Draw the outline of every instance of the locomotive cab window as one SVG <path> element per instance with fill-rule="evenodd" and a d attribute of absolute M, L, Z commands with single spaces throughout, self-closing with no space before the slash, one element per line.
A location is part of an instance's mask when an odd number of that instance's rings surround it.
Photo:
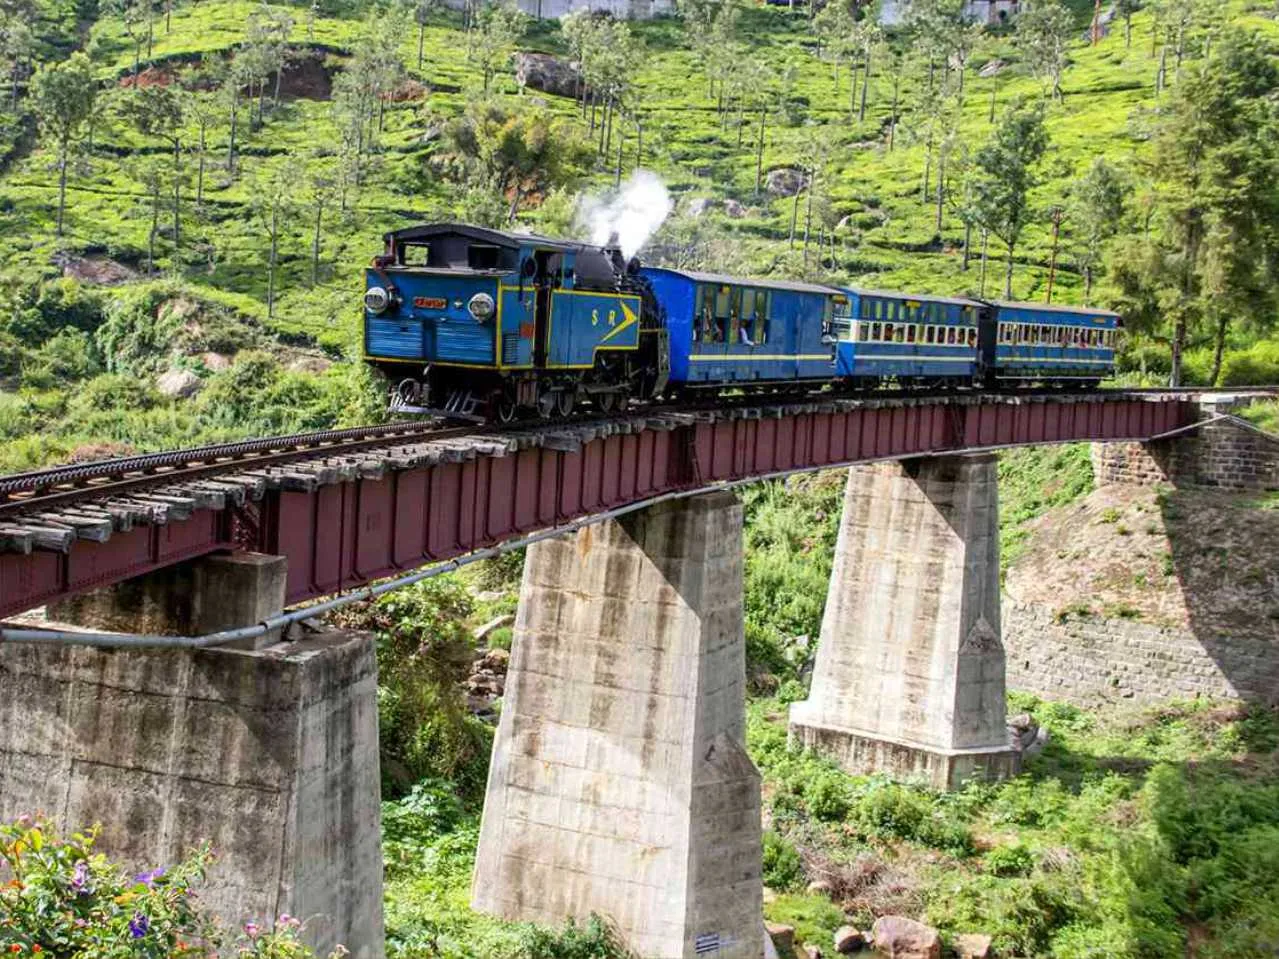
<path fill-rule="evenodd" d="M 481 244 L 470 244 L 467 253 L 467 264 L 470 269 L 477 270 L 494 270 L 500 266 L 501 256 L 501 248 L 493 245 Z"/>

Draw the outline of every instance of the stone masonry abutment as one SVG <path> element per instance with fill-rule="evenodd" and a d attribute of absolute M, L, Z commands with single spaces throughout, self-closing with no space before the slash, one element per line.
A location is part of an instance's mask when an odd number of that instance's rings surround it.
<path fill-rule="evenodd" d="M 730 959 L 759 959 L 763 954 L 760 777 L 744 749 L 744 640 L 742 610 L 742 510 L 730 493 L 713 493 L 654 507 L 528 548 L 505 700 L 494 748 L 473 885 L 473 906 L 506 918 L 556 923 L 595 912 L 611 917 L 628 943 L 644 959 L 714 955 Z"/>
<path fill-rule="evenodd" d="M 341 942 L 359 959 L 380 959 L 384 954 L 376 661 L 373 639 L 364 634 L 329 632 L 255 649 L 107 649 L 46 645 L 0 644 L 0 820 L 42 811 L 68 830 L 100 824 L 99 849 L 137 872 L 172 863 L 208 840 L 218 856 L 200 893 L 203 902 L 230 924 L 291 914 L 304 919 L 306 940 L 324 953 Z M 64 623 L 123 632 L 192 634 L 250 625 L 281 610 L 284 594 L 283 559 L 243 553 L 208 557 L 63 604 L 51 612 Z"/>
<path fill-rule="evenodd" d="M 1000 628 L 997 462 L 993 453 L 880 463 L 851 468 L 809 698 L 790 707 L 791 738 L 837 760 L 850 773 L 886 772 L 900 778 L 921 778 L 940 788 L 953 788 L 971 777 L 1001 777 L 1017 771 L 1019 755 L 1010 748 L 1005 721 L 1005 663 Z"/>

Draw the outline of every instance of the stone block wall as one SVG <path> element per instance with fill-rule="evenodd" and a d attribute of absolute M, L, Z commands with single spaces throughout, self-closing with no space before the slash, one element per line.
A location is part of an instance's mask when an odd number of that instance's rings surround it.
<path fill-rule="evenodd" d="M 1123 484 L 1150 485 L 1164 484 L 1213 487 L 1230 490 L 1279 490 L 1279 437 L 1262 432 L 1235 418 L 1212 421 L 1199 428 L 1169 439 L 1147 444 L 1136 443 L 1093 444 L 1092 461 L 1097 485 Z M 1200 402 L 1205 416 L 1227 414 L 1247 403 L 1247 399 L 1227 396 Z"/>
<path fill-rule="evenodd" d="M 135 872 L 173 863 L 207 840 L 219 856 L 201 892 L 202 901 L 231 926 L 288 912 L 306 920 L 306 937 L 322 952 L 342 942 L 357 959 L 379 959 L 384 955 L 375 654 L 371 636 L 334 633 L 262 650 L 102 650 L 83 647 L 0 645 L 0 820 L 43 811 L 69 831 L 102 824 L 99 849 Z"/>
<path fill-rule="evenodd" d="M 1165 627 L 1123 619 L 1062 614 L 1041 605 L 1005 600 L 1003 616 L 1008 687 L 1051 698 L 1087 702 L 1124 699 L 1137 702 L 1158 702 L 1176 698 L 1245 699 L 1269 703 L 1279 702 L 1279 661 L 1274 642 L 1256 637 L 1226 636 L 1217 641 L 1199 639 L 1190 629 Z"/>

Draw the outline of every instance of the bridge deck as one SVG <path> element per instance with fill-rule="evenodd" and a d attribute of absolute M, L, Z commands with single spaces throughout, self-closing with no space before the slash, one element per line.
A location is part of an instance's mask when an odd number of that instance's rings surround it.
<path fill-rule="evenodd" d="M 607 421 L 491 433 L 400 436 L 305 458 L 256 466 L 251 459 L 201 467 L 199 478 L 126 495 L 85 489 L 62 499 L 54 512 L 23 511 L 8 503 L 0 525 L 0 618 L 222 549 L 239 547 L 288 557 L 288 603 L 299 603 L 568 521 L 676 491 L 873 460 L 1072 441 L 1147 440 L 1194 423 L 1200 415 L 1193 394 L 1106 393 L 1078 395 L 900 397 L 775 404 L 629 416 Z"/>

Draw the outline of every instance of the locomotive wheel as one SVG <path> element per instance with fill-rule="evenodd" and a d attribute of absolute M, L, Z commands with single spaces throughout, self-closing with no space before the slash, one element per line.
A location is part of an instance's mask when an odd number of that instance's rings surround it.
<path fill-rule="evenodd" d="M 491 401 L 494 412 L 493 416 L 496 422 L 503 425 L 509 424 L 516 419 L 518 408 L 514 400 L 503 392 Z"/>
<path fill-rule="evenodd" d="M 621 396 L 614 392 L 606 392 L 598 395 L 597 401 L 601 412 L 607 415 L 615 412 L 619 408 Z"/>
<path fill-rule="evenodd" d="M 566 389 L 555 394 L 555 409 L 559 416 L 564 417 L 568 417 L 572 412 L 574 407 L 575 397 L 574 393 L 570 390 Z"/>

